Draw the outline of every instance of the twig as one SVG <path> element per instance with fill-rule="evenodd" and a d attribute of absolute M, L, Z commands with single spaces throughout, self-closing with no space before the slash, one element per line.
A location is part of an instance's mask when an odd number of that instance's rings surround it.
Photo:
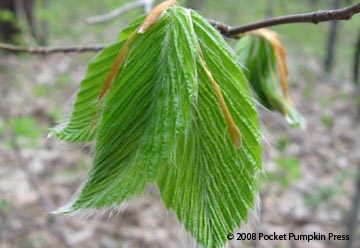
<path fill-rule="evenodd" d="M 1 43 L 0 44 L 0 49 L 2 49 L 13 52 L 18 53 L 22 52 L 34 54 L 41 54 L 43 55 L 55 53 L 77 53 L 90 52 L 94 52 L 99 51 L 106 47 L 108 45 L 99 45 L 99 44 L 84 46 L 77 46 L 55 47 L 23 47 L 9 44 Z"/>
<path fill-rule="evenodd" d="M 123 6 L 108 13 L 107 14 L 90 17 L 86 19 L 86 22 L 90 24 L 96 24 L 108 21 L 113 19 L 135 8 L 137 8 L 143 6 L 144 6 L 145 2 L 144 0 L 139 0 L 134 2 L 133 2 L 123 5 Z M 148 4 L 149 4 L 147 0 L 146 2 Z"/>
<path fill-rule="evenodd" d="M 231 27 L 228 25 L 218 21 L 208 20 L 211 25 L 212 25 L 222 33 L 225 37 L 232 38 L 240 34 L 257 29 L 267 27 L 292 23 L 312 23 L 316 24 L 320 22 L 324 22 L 334 20 L 349 20 L 354 15 L 360 12 L 360 3 L 338 10 L 331 10 L 319 11 L 302 14 L 297 14 L 278 17 L 265 20 L 236 27 Z M 23 52 L 37 54 L 66 53 L 70 53 L 75 52 L 79 53 L 86 52 L 94 52 L 102 50 L 106 45 L 98 45 L 98 44 L 86 46 L 50 47 L 36 47 L 31 48 L 16 46 L 8 44 L 0 43 L 0 49 L 8 50 L 12 52 Z M 138 1 L 130 4 L 139 3 L 143 1 Z"/>
<path fill-rule="evenodd" d="M 228 32 L 222 34 L 228 37 L 239 34 L 249 31 L 261 28 L 292 23 L 310 23 L 317 24 L 321 22 L 325 22 L 333 20 L 350 20 L 352 16 L 360 12 L 360 2 L 351 6 L 344 8 L 336 10 L 330 10 L 318 11 L 307 13 L 301 14 L 297 14 L 282 16 L 268 19 L 241 26 L 229 28 Z"/>
<path fill-rule="evenodd" d="M 214 20 L 210 19 L 207 19 L 208 22 L 216 29 L 222 34 L 224 34 L 228 32 L 230 28 L 230 26 L 219 21 Z"/>

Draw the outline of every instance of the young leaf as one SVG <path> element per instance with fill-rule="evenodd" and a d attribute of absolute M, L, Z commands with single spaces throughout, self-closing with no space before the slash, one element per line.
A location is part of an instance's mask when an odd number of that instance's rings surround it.
<path fill-rule="evenodd" d="M 100 115 L 103 107 L 99 101 L 99 96 L 102 90 L 108 72 L 113 64 L 114 60 L 126 41 L 133 32 L 135 32 L 138 27 L 143 21 L 145 17 L 141 17 L 133 22 L 130 26 L 121 32 L 119 39 L 116 43 L 106 48 L 102 51 L 89 64 L 86 76 L 82 81 L 80 90 L 77 95 L 77 99 L 75 103 L 73 112 L 71 118 L 63 123 L 52 129 L 51 133 L 64 140 L 73 142 L 90 141 L 94 139 L 97 131 L 98 121 L 97 115 Z"/>
<path fill-rule="evenodd" d="M 107 52 L 113 60 L 117 57 L 115 50 L 120 54 L 127 41 L 128 50 L 121 67 L 104 94 L 102 107 L 97 111 L 97 106 L 108 72 L 112 66 L 110 61 L 106 64 L 107 71 L 91 65 L 87 74 L 98 75 L 101 82 L 88 80 L 83 81 L 72 118 L 75 132 L 57 133 L 59 137 L 68 140 L 80 140 L 77 130 L 89 135 L 84 137 L 96 139 L 95 159 L 88 180 L 75 200 L 59 212 L 68 212 L 89 208 L 102 208 L 118 204 L 142 193 L 148 183 L 157 184 L 166 207 L 173 210 L 179 219 L 198 242 L 206 247 L 223 247 L 227 240 L 226 235 L 247 219 L 248 210 L 254 208 L 254 199 L 258 189 L 257 175 L 261 167 L 261 158 L 260 133 L 257 113 L 244 75 L 235 60 L 235 56 L 220 34 L 200 16 L 193 11 L 173 5 L 162 10 L 161 15 L 144 30 L 138 32 L 144 24 L 139 24 L 136 32 L 128 33 L 128 39 L 120 41 L 113 50 L 105 50 L 98 58 L 104 57 Z M 93 90 L 90 83 L 97 83 Z M 96 125 L 91 123 L 95 117 Z M 80 106 L 82 111 L 75 109 Z M 90 131 L 94 128 L 98 131 Z"/>
<path fill-rule="evenodd" d="M 289 94 L 286 79 L 288 72 L 286 61 L 286 51 L 280 42 L 276 33 L 267 29 L 261 29 L 249 32 L 237 43 L 236 49 L 239 62 L 245 66 L 247 70 L 245 72 L 253 88 L 260 103 L 271 110 L 275 110 L 281 113 L 285 116 L 287 122 L 292 126 L 304 126 L 305 122 L 301 114 L 297 111 Z"/>

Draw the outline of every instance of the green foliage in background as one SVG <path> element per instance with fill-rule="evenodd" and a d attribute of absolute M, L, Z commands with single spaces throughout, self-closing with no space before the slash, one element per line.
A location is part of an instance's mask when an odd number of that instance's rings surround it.
<path fill-rule="evenodd" d="M 300 179 L 301 175 L 300 171 L 299 160 L 297 157 L 292 156 L 286 157 L 288 156 L 285 156 L 275 159 L 275 163 L 277 164 L 277 171 L 274 173 L 270 172 L 267 174 L 270 179 L 270 180 L 278 182 L 280 186 L 284 188 L 288 188 L 291 184 L 292 183 Z"/>
<path fill-rule="evenodd" d="M 334 120 L 332 116 L 326 115 L 322 115 L 320 119 L 322 124 L 326 127 L 328 127 L 328 128 L 332 126 L 334 122 Z"/>
<path fill-rule="evenodd" d="M 7 28 L 11 27 L 11 29 L 18 30 L 22 29 L 21 28 L 21 26 L 18 20 L 14 14 L 14 13 L 8 10 L 0 9 L 0 28 L 5 28 L 7 25 Z M 11 37 L 11 42 L 15 43 L 20 43 L 21 39 L 21 36 L 18 34 Z M 5 37 L 0 37 L 0 39 L 3 38 Z"/>
<path fill-rule="evenodd" d="M 158 22 L 144 33 L 135 33 L 124 63 L 104 99 L 99 98 L 103 88 L 104 81 L 117 55 L 133 32 L 137 30 L 143 19 L 139 19 L 121 34 L 118 42 L 103 50 L 90 64 L 85 78 L 82 82 L 71 118 L 63 125 L 53 130 L 54 134 L 62 139 L 75 142 L 96 140 L 95 158 L 88 180 L 76 200 L 58 211 L 69 212 L 89 208 L 100 208 L 113 206 L 142 193 L 148 183 L 157 184 L 166 207 L 174 211 L 179 219 L 198 242 L 206 247 L 222 247 L 227 241 L 226 234 L 240 226 L 241 222 L 247 220 L 248 211 L 254 207 L 254 199 L 258 189 L 258 173 L 261 169 L 261 141 L 257 112 L 245 76 L 236 62 L 234 53 L 217 30 L 208 24 L 206 20 L 194 12 L 181 7 L 170 7 L 162 15 Z M 209 73 L 218 84 L 229 111 L 242 136 L 242 145 L 238 147 L 234 146 L 224 112 L 214 89 Z"/>
<path fill-rule="evenodd" d="M 263 174 L 263 189 L 266 190 L 272 185 L 277 185 L 284 189 L 288 189 L 297 181 L 301 178 L 300 161 L 297 156 L 289 156 L 287 150 L 289 145 L 292 141 L 290 139 L 288 135 L 283 133 L 279 135 L 277 142 L 277 148 L 280 153 L 278 157 L 273 160 L 273 161 L 276 166 L 265 173 L 267 174 Z"/>
<path fill-rule="evenodd" d="M 39 143 L 39 139 L 45 135 L 46 131 L 45 126 L 40 124 L 36 118 L 32 116 L 23 116 L 25 117 L 13 118 L 4 123 L 2 128 L 0 122 L 0 135 L 3 131 L 4 133 L 9 132 L 10 134 L 10 138 L 6 140 L 6 144 L 8 148 L 14 148 L 14 146 L 18 146 L 30 148 L 34 148 L 38 147 Z"/>
<path fill-rule="evenodd" d="M 15 118 L 10 120 L 9 122 L 9 126 L 12 130 L 15 135 L 35 140 L 43 135 L 42 131 L 38 125 L 36 118 L 32 117 L 22 117 L 20 118 Z"/>
<path fill-rule="evenodd" d="M 1 9 L 0 12 L 0 22 L 4 22 L 13 23 L 14 25 L 18 25 L 15 23 L 17 23 L 16 18 L 13 12 L 9 11 L 10 10 L 5 10 Z"/>
<path fill-rule="evenodd" d="M 11 210 L 11 206 L 10 202 L 6 201 L 8 200 L 2 199 L 0 197 L 0 214 L 6 214 Z"/>
<path fill-rule="evenodd" d="M 354 180 L 357 176 L 356 169 L 352 168 L 345 168 L 338 173 L 332 176 L 332 182 L 335 182 L 335 184 L 317 184 L 311 188 L 308 193 L 304 196 L 303 200 L 305 205 L 311 207 L 316 208 L 324 205 L 328 206 L 332 204 L 331 201 L 346 194 L 346 182 L 350 180 Z"/>

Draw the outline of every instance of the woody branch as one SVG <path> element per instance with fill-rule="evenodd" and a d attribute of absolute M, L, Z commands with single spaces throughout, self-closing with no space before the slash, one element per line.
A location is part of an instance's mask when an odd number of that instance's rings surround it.
<path fill-rule="evenodd" d="M 244 33 L 261 28 L 294 23 L 310 23 L 317 24 L 321 22 L 325 22 L 335 20 L 350 20 L 353 15 L 360 13 L 360 3 L 358 3 L 348 7 L 336 10 L 325 10 L 300 14 L 295 14 L 277 17 L 264 20 L 240 26 L 233 27 L 218 21 L 208 20 L 210 24 L 226 37 L 231 38 Z M 1 49 L 17 53 L 24 52 L 24 53 L 41 54 L 64 53 L 72 53 L 95 52 L 100 50 L 107 46 L 97 44 L 93 45 L 83 46 L 52 47 L 24 47 L 1 43 L 0 44 L 0 49 Z"/>

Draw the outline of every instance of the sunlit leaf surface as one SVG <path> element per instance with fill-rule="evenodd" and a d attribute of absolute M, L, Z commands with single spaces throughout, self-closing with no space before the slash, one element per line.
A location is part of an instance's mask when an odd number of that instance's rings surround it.
<path fill-rule="evenodd" d="M 89 208 L 97 209 L 118 204 L 142 193 L 146 185 L 150 183 L 157 184 L 166 207 L 173 210 L 179 219 L 198 242 L 206 247 L 223 247 L 227 240 L 226 235 L 247 219 L 248 211 L 254 207 L 254 201 L 258 188 L 257 175 L 261 167 L 261 157 L 260 136 L 257 112 L 244 75 L 235 60 L 235 56 L 220 34 L 200 16 L 191 10 L 176 6 L 171 6 L 162 14 L 160 19 L 142 34 L 135 31 L 141 22 L 137 22 L 130 31 L 123 32 L 119 41 L 102 52 L 90 65 L 85 79 L 82 83 L 72 116 L 62 129 L 53 131 L 59 138 L 70 141 L 96 140 L 95 157 L 89 178 L 77 198 L 62 212 L 69 212 Z M 130 46 L 123 65 L 102 101 L 99 97 L 106 77 L 117 54 L 134 32 Z M 241 145 L 235 144 L 229 129 L 230 123 L 226 118 L 226 108 L 241 137 Z M 224 98 L 224 105 L 220 102 L 219 93 Z M 219 87 L 220 91 L 216 93 L 214 81 Z"/>

